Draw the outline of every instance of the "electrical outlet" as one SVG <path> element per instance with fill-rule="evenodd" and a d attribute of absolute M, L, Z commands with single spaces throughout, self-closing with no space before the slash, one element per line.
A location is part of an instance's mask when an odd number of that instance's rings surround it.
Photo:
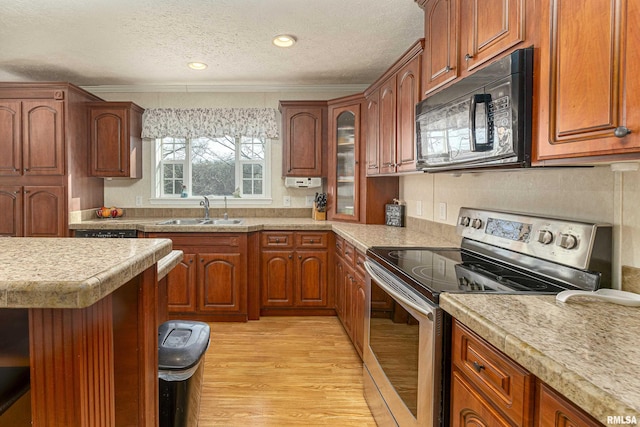
<path fill-rule="evenodd" d="M 143 202 L 142 196 L 136 196 L 135 199 L 135 206 L 142 206 L 142 200 Z"/>
<path fill-rule="evenodd" d="M 417 216 L 421 216 L 423 215 L 422 210 L 422 203 L 419 199 L 416 203 L 416 214 Z"/>
<path fill-rule="evenodd" d="M 283 205 L 286 207 L 290 207 L 291 205 L 291 197 L 289 196 L 284 196 L 283 199 Z"/>
<path fill-rule="evenodd" d="M 439 203 L 439 219 L 442 220 L 446 220 L 447 218 L 447 204 L 445 203 Z"/>
<path fill-rule="evenodd" d="M 305 206 L 308 207 L 313 207 L 313 202 L 314 204 L 315 197 L 313 196 L 307 195 L 305 201 Z"/>

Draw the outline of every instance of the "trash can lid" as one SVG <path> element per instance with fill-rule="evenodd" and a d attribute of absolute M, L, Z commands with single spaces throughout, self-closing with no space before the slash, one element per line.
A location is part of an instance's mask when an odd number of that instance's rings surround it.
<path fill-rule="evenodd" d="M 158 368 L 161 370 L 181 370 L 188 369 L 194 366 L 198 363 L 208 347 L 210 338 L 210 329 L 209 325 L 203 322 L 191 321 L 168 321 L 159 326 L 158 333 Z"/>

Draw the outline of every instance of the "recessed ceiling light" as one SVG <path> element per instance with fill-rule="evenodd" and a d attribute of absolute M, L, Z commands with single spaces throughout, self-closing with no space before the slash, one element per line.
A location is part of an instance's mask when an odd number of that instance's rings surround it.
<path fill-rule="evenodd" d="M 296 37 L 292 35 L 282 34 L 274 37 L 272 41 L 275 46 L 282 47 L 289 47 L 293 46 L 296 42 L 297 41 Z"/>
<path fill-rule="evenodd" d="M 188 67 L 194 70 L 203 70 L 207 68 L 207 64 L 200 62 L 190 62 L 186 65 L 188 65 Z"/>

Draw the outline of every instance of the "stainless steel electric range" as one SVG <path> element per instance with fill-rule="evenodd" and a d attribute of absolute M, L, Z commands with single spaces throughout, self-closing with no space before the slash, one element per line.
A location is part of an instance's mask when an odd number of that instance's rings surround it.
<path fill-rule="evenodd" d="M 368 250 L 365 266 L 369 275 L 364 361 L 365 395 L 379 425 L 418 426 L 448 426 L 448 384 L 449 320 L 438 304 L 441 292 L 509 294 L 556 294 L 564 290 L 594 290 L 611 287 L 612 227 L 608 225 L 506 212 L 461 208 L 457 223 L 457 232 L 462 238 L 459 248 L 411 247 L 375 247 Z"/>

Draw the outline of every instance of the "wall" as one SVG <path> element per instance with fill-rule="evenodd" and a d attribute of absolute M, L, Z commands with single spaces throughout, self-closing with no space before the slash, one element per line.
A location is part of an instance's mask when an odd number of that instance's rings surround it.
<path fill-rule="evenodd" d="M 607 165 L 588 168 L 557 168 L 465 174 L 454 176 L 450 174 L 414 174 L 400 178 L 400 198 L 406 201 L 408 216 L 454 225 L 461 206 L 517 211 L 613 224 L 614 228 L 614 283 L 619 284 L 621 265 L 640 267 L 640 213 L 637 208 L 640 204 L 640 172 L 613 172 Z M 440 204 L 446 204 L 446 219 L 440 217 Z M 417 212 L 418 201 L 422 206 L 422 213 Z"/>
<path fill-rule="evenodd" d="M 276 92 L 210 92 L 188 93 L 163 92 L 125 93 L 95 93 L 106 101 L 132 101 L 144 108 L 230 108 L 234 107 L 277 108 L 279 100 L 326 100 L 352 94 L 354 90 L 346 91 L 324 91 L 294 92 L 290 91 Z M 146 139 L 143 143 L 143 178 L 139 180 L 105 180 L 105 204 L 109 206 L 130 207 L 140 206 L 145 207 L 152 207 L 149 201 L 152 189 L 151 145 Z M 291 196 L 291 207 L 305 207 L 306 195 L 313 195 L 321 189 L 297 189 L 285 188 L 282 176 L 282 139 L 271 140 L 271 164 L 272 204 L 267 207 L 279 208 L 284 206 L 283 196 Z M 188 202 L 179 201 L 181 207 L 197 207 L 199 201 L 192 200 Z M 136 196 L 142 196 L 142 205 L 136 205 Z M 154 204 L 153 207 L 171 206 L 176 208 L 176 204 L 162 205 Z M 253 207 L 242 201 L 242 207 Z M 229 200 L 230 205 L 239 201 Z M 219 203 L 212 200 L 212 205 Z M 253 205 L 263 207 L 264 205 Z"/>

